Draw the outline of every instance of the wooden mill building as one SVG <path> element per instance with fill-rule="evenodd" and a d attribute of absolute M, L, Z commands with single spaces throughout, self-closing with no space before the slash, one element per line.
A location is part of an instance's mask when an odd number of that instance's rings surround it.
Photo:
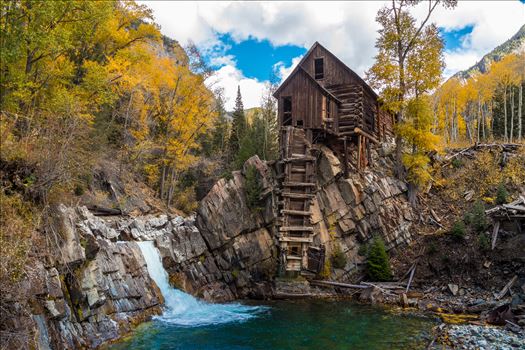
<path fill-rule="evenodd" d="M 377 95 L 368 84 L 332 53 L 317 42 L 309 50 L 289 76 L 279 87 L 273 95 L 278 101 L 278 118 L 281 129 L 280 136 L 281 159 L 282 171 L 280 197 L 279 239 L 281 250 L 281 262 L 285 271 L 319 271 L 324 252 L 318 247 L 312 247 L 313 237 L 313 227 L 310 221 L 310 205 L 316 191 L 315 168 L 315 158 L 312 152 L 312 145 L 323 142 L 335 149 L 343 161 L 346 177 L 348 173 L 349 150 L 355 150 L 356 168 L 361 169 L 366 166 L 368 158 L 367 153 L 372 143 L 378 143 L 392 134 L 393 116 L 381 110 Z"/>

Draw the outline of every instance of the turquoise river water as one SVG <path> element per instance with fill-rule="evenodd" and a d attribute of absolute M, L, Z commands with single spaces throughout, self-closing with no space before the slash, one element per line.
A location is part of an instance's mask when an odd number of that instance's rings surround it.
<path fill-rule="evenodd" d="M 347 301 L 287 301 L 269 302 L 262 304 L 211 304 L 200 301 L 189 295 L 169 286 L 167 274 L 160 262 L 160 258 L 156 249 L 150 242 L 142 242 L 140 246 L 147 263 L 150 274 L 161 290 L 166 300 L 164 313 L 148 323 L 142 325 L 127 339 L 111 346 L 111 350 L 182 349 L 227 349 L 236 350 L 261 349 L 265 350 L 278 349 L 318 349 L 322 350 L 341 349 L 424 349 L 428 341 L 431 327 L 435 324 L 433 320 L 418 316 L 391 312 L 381 308 L 358 304 Z"/>

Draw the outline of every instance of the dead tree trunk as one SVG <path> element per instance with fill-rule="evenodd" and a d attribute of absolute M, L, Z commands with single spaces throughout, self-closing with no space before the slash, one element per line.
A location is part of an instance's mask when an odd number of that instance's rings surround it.
<path fill-rule="evenodd" d="M 510 136 L 509 134 L 510 143 L 514 142 L 513 141 L 514 129 L 514 90 L 512 86 L 511 85 L 510 92 L 510 103 L 511 111 L 510 130 Z"/>
<path fill-rule="evenodd" d="M 523 117 L 522 110 L 523 96 L 522 92 L 523 88 L 523 82 L 521 82 L 519 87 L 519 91 L 518 110 L 518 139 L 521 143 L 522 137 L 522 126 L 523 120 L 522 122 Z"/>
<path fill-rule="evenodd" d="M 507 135 L 507 94 L 506 85 L 504 88 L 504 140 L 505 142 L 508 140 L 507 137 L 508 133 Z"/>

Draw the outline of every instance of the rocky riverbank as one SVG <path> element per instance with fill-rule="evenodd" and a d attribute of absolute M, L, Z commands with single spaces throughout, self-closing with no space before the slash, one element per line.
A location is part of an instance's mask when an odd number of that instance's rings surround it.
<path fill-rule="evenodd" d="M 525 332 L 521 330 L 514 332 L 501 327 L 469 325 L 441 325 L 440 334 L 435 344 L 431 349 L 462 349 L 475 350 L 479 349 L 490 350 L 508 350 L 525 349 Z"/>

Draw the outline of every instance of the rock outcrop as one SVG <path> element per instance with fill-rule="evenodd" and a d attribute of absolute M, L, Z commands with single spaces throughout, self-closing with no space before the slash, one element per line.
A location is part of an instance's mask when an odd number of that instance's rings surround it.
<path fill-rule="evenodd" d="M 145 261 L 136 242 L 118 242 L 114 240 L 120 233 L 101 219 L 93 216 L 85 207 L 71 208 L 59 205 L 54 216 L 54 222 L 45 233 L 56 245 L 45 261 L 34 257 L 33 264 L 27 270 L 27 275 L 11 293 L 1 296 L 10 304 L 10 310 L 4 310 L 12 315 L 3 326 L 17 334 L 17 339 L 11 339 L 9 344 L 19 348 L 29 347 L 41 349 L 65 349 L 94 348 L 105 342 L 113 340 L 130 331 L 132 326 L 147 319 L 151 315 L 160 313 L 160 306 L 164 301 L 158 288 L 148 274 Z"/>
<path fill-rule="evenodd" d="M 335 251 L 344 253 L 346 264 L 329 270 L 332 279 L 351 280 L 355 273 L 360 271 L 365 258 L 359 254 L 359 248 L 376 236 L 381 236 L 389 250 L 412 240 L 410 230 L 414 214 L 406 198 L 407 185 L 392 175 L 393 164 L 387 145 L 371 150 L 371 164 L 361 172 L 351 171 L 350 177 L 344 178 L 342 162 L 331 149 L 325 146 L 318 146 L 317 177 L 316 195 L 313 201 L 311 221 L 314 226 L 314 245 L 325 247 L 328 262 Z M 218 276 L 223 286 L 227 286 L 235 297 L 254 296 L 247 292 L 254 283 L 267 283 L 260 279 L 261 271 L 270 276 L 277 275 L 278 255 L 274 232 L 277 216 L 275 203 L 278 189 L 277 181 L 271 168 L 255 156 L 247 161 L 242 172 L 234 172 L 232 180 L 220 179 L 201 202 L 196 216 L 196 225 L 214 258 L 215 265 L 222 271 L 222 277 Z M 248 166 L 255 166 L 262 189 L 262 206 L 256 214 L 247 206 L 244 174 Z M 207 277 L 214 268 L 206 254 L 201 257 L 201 265 L 195 264 L 195 271 L 202 270 Z M 200 286 L 193 282 L 199 288 L 209 289 L 206 284 L 211 282 L 208 277 Z M 236 283 L 232 283 L 231 271 L 236 273 Z M 261 266 L 261 261 L 269 261 L 268 266 Z M 213 297 L 213 293 L 208 293 L 208 297 Z"/>
<path fill-rule="evenodd" d="M 313 213 L 311 220 L 315 227 L 314 245 L 325 245 L 328 258 L 336 251 L 342 250 L 346 258 L 346 266 L 332 271 L 332 278 L 343 279 L 349 278 L 352 273 L 357 272 L 364 259 L 359 253 L 360 246 L 364 245 L 375 236 L 381 237 L 389 250 L 412 240 L 410 230 L 414 214 L 406 196 L 407 187 L 405 183 L 395 178 L 391 173 L 393 166 L 391 159 L 387 155 L 380 156 L 376 150 L 371 150 L 372 163 L 362 172 L 351 171 L 348 178 L 344 178 L 341 162 L 331 149 L 322 145 L 319 149 L 318 174 L 318 190 L 312 206 Z"/>
<path fill-rule="evenodd" d="M 274 187 L 271 170 L 268 165 L 257 157 L 252 157 L 245 165 L 243 171 L 233 172 L 232 179 L 222 179 L 216 183 L 200 204 L 194 226 L 188 221 L 173 228 L 170 234 L 158 238 L 156 242 L 164 258 L 164 264 L 171 276 L 173 283 L 184 290 L 207 300 L 222 301 L 240 298 L 266 298 L 271 296 L 271 283 L 277 269 L 278 258 L 272 225 L 274 220 L 273 213 L 273 198 L 270 193 Z M 258 179 L 262 186 L 262 195 L 260 207 L 250 208 L 247 201 L 245 187 L 245 174 L 248 166 L 253 166 L 257 169 Z"/>

